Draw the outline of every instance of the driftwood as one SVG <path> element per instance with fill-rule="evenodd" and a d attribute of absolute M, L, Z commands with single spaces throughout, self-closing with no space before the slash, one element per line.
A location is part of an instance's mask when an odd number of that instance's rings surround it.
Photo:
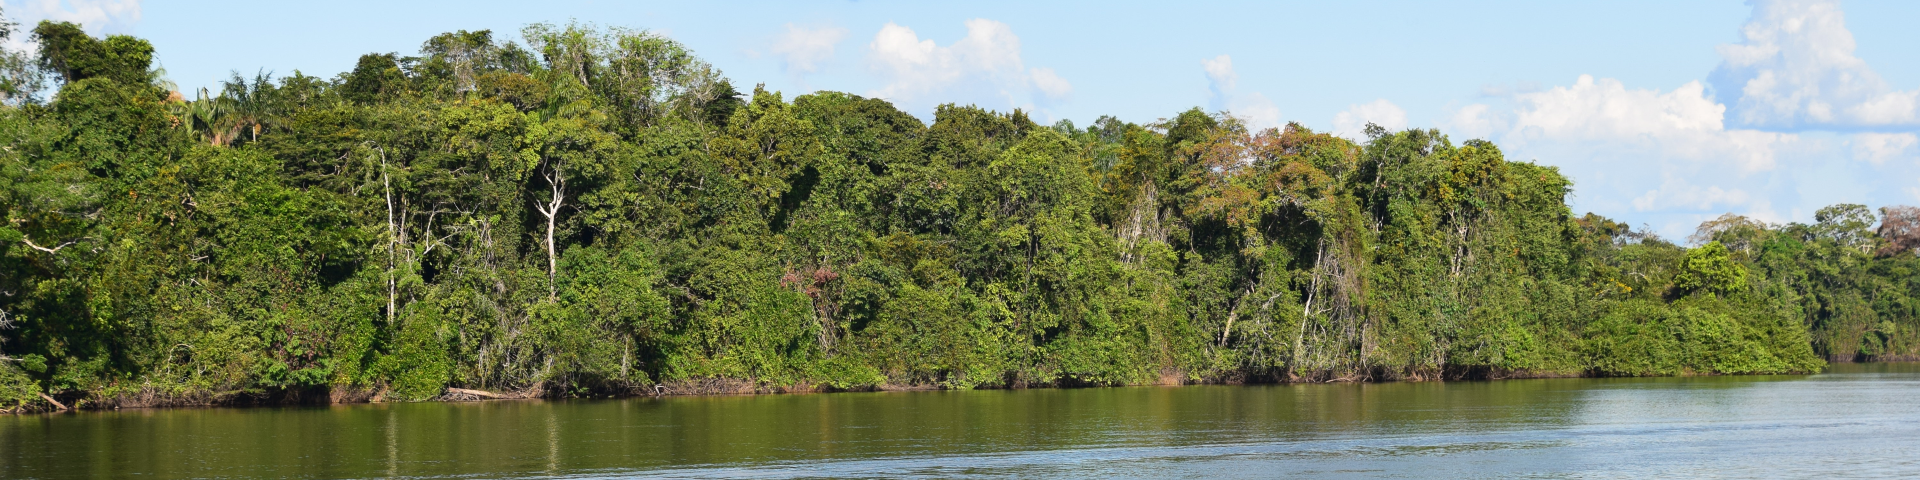
<path fill-rule="evenodd" d="M 457 388 L 453 388 L 449 387 L 446 391 L 450 394 L 466 395 L 471 396 L 492 399 L 501 399 L 509 397 L 491 392 L 481 390 L 477 390 Z"/>
<path fill-rule="evenodd" d="M 37 393 L 40 397 L 53 405 L 60 411 L 64 411 L 69 410 L 69 408 L 52 397 L 47 395 L 44 393 Z"/>

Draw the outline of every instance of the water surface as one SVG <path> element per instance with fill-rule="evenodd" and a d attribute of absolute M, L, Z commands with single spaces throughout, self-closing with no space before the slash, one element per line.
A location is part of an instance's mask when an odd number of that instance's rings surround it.
<path fill-rule="evenodd" d="M 638 478 L 661 477 L 1135 477 L 1164 478 L 1309 476 L 1314 477 L 1778 477 L 1783 476 L 1920 477 L 1920 364 L 1836 365 L 1821 375 L 1622 379 L 1572 379 L 1315 385 L 1150 387 L 1048 390 L 860 393 L 801 395 L 358 405 L 235 409 L 166 409 L 0 417 L 0 478 L 262 478 L 521 477 Z"/>

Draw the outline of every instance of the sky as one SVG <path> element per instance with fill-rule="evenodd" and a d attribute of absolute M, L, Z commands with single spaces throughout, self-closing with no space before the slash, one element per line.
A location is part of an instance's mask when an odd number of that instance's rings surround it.
<path fill-rule="evenodd" d="M 1389 128 L 1435 128 L 1458 141 L 1490 139 L 1511 159 L 1555 166 L 1575 181 L 1572 209 L 1627 221 L 1679 241 L 1703 220 L 1731 212 L 1770 222 L 1812 222 L 1817 208 L 1839 203 L 1920 205 L 1920 56 L 1919 1 L 1602 2 L 1111 2 L 815 2 L 395 1 L 261 2 L 136 0 L 0 0 L 6 16 L 27 26 L 47 18 L 79 22 L 92 33 L 135 35 L 152 41 L 168 78 L 185 90 L 213 85 L 235 72 L 333 76 L 350 69 L 359 55 L 372 52 L 412 54 L 426 38 L 445 31 L 489 29 L 510 40 L 528 23 L 576 21 L 653 30 L 685 43 L 744 88 L 759 83 L 790 97 L 821 89 L 883 98 L 924 119 L 941 103 L 973 104 L 996 110 L 1024 109 L 1043 122 L 1066 120 L 1085 126 L 1103 114 L 1145 124 L 1193 107 L 1227 112 L 1259 128 L 1294 122 L 1353 139 L 1368 121 Z"/>

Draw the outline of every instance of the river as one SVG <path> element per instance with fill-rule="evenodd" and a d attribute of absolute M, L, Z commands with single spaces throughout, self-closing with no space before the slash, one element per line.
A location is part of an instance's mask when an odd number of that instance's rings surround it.
<path fill-rule="evenodd" d="M 575 478 L 1000 477 L 1161 478 L 1314 476 L 1319 477 L 1920 477 L 1920 364 L 1839 364 L 1820 375 L 1613 379 L 1553 379 L 1468 382 L 1052 389 L 349 405 L 319 407 L 163 409 L 0 417 L 0 478 L 217 478 L 568 477 Z"/>

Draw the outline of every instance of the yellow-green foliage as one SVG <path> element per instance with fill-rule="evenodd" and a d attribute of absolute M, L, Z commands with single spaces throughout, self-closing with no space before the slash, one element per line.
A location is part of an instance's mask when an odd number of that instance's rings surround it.
<path fill-rule="evenodd" d="M 40 386 L 24 371 L 10 362 L 0 362 L 0 411 L 9 412 L 17 411 L 30 404 L 39 401 Z"/>
<path fill-rule="evenodd" d="M 1746 289 L 1746 270 L 1731 259 L 1729 251 L 1719 242 L 1713 241 L 1697 248 L 1690 249 L 1679 267 L 1679 272 L 1675 279 L 1675 287 L 1684 291 L 1691 292 L 1699 291 L 1729 294 Z"/>

